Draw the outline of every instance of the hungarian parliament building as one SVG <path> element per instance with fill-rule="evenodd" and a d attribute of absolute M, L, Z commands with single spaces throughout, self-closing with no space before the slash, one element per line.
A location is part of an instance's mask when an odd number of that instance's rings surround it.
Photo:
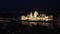
<path fill-rule="evenodd" d="M 21 20 L 23 25 L 28 25 L 32 26 L 32 24 L 35 25 L 39 24 L 40 25 L 45 26 L 49 26 L 49 24 L 50 24 L 51 27 L 53 25 L 51 24 L 53 23 L 48 23 L 49 21 L 53 21 L 53 15 L 49 15 L 49 16 L 43 13 L 42 14 L 38 14 L 38 11 L 34 11 L 34 15 L 32 12 L 29 14 L 26 15 L 28 16 L 23 16 L 25 15 L 21 16 Z"/>
<path fill-rule="evenodd" d="M 33 15 L 32 12 L 29 14 L 26 15 L 28 16 L 21 16 L 21 20 L 25 20 L 34 21 L 41 21 L 39 20 L 44 21 L 48 21 L 53 20 L 53 16 L 52 15 L 48 16 L 45 15 L 47 14 L 40 14 L 40 16 L 36 10 Z M 39 16 L 38 17 L 38 15 L 39 15 Z"/>

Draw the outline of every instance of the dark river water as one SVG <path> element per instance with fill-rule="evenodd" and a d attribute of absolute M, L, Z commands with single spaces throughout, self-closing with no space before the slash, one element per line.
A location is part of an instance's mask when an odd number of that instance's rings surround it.
<path fill-rule="evenodd" d="M 54 21 L 50 23 L 48 21 L 48 24 L 44 25 L 42 25 L 44 23 L 39 24 L 41 25 L 37 24 L 36 23 L 41 23 L 39 22 L 31 22 L 23 21 L 19 20 L 20 18 L 17 20 L 12 20 L 8 22 L 0 22 L 0 30 L 2 34 L 3 32 L 7 34 L 20 34 L 18 33 L 26 34 L 24 33 L 32 34 L 36 33 L 36 34 L 40 33 L 39 34 L 43 33 L 41 34 L 56 34 L 60 32 L 60 29 L 56 27 L 58 26 L 57 25 L 55 21 Z M 31 24 L 33 25 L 31 27 L 29 23 L 34 23 L 36 24 L 35 25 Z M 18 17 L 17 14 L 16 16 Z M 21 17 L 20 15 L 19 17 Z M 13 15 L 12 14 L 12 16 L 13 16 Z M 4 16 L 3 15 L 3 17 L 4 17 Z"/>
<path fill-rule="evenodd" d="M 59 32 L 58 29 L 56 29 L 56 27 L 54 27 L 54 24 L 51 25 L 51 24 L 47 26 L 38 25 L 38 24 L 37 25 L 32 25 L 32 27 L 28 25 L 24 25 L 21 23 L 25 21 L 20 21 L 20 20 L 16 21 L 14 20 L 10 22 L 4 22 L 4 23 L 0 23 L 0 30 L 2 34 L 2 32 L 10 34 L 9 33 L 15 34 L 16 33 L 17 34 L 17 33 L 21 33 L 24 32 L 24 33 L 26 32 L 26 33 L 29 33 L 30 34 L 30 33 L 42 33 L 42 34 L 45 34 L 46 33 L 46 34 L 53 34 L 53 33 L 58 33 Z M 27 22 L 28 24 L 29 22 Z M 26 21 L 25 22 L 26 22 Z M 53 27 L 52 27 L 53 26 Z"/>

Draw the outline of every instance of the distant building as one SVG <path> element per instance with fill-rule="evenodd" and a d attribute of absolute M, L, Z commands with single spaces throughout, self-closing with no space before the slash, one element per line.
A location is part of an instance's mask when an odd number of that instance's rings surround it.
<path fill-rule="evenodd" d="M 40 16 L 37 15 L 39 15 L 37 11 L 35 11 L 33 15 L 32 12 L 26 16 L 21 16 L 21 20 L 27 20 L 38 21 L 43 20 L 41 21 L 46 21 L 53 20 L 53 16 L 47 16 L 44 14 L 40 14 Z"/>
<path fill-rule="evenodd" d="M 53 16 L 52 15 L 48 16 L 46 14 L 42 13 L 43 14 L 38 14 L 38 12 L 36 10 L 33 15 L 32 12 L 29 14 L 26 15 L 28 16 L 21 16 L 22 24 L 24 25 L 28 25 L 32 26 L 32 24 L 35 25 L 39 24 L 40 25 L 45 26 L 49 26 L 50 22 L 49 24 L 49 21 L 53 21 Z M 38 22 L 41 21 L 43 22 Z M 29 21 L 29 22 L 28 23 L 28 21 Z M 36 21 L 37 21 L 37 22 L 36 23 Z M 51 24 L 52 26 L 52 23 Z"/>

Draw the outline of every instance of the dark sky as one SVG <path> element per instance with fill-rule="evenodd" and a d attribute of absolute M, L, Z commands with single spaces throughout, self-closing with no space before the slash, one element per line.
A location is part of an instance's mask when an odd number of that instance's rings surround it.
<path fill-rule="evenodd" d="M 60 2 L 57 0 L 0 0 L 0 10 L 28 10 L 41 9 L 45 10 L 48 9 L 56 9 L 56 10 L 60 9 Z"/>

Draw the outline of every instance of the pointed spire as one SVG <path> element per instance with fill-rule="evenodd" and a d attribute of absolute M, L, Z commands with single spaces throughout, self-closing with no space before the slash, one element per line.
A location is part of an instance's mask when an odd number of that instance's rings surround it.
<path fill-rule="evenodd" d="M 30 17 L 32 17 L 32 11 L 30 14 Z"/>

